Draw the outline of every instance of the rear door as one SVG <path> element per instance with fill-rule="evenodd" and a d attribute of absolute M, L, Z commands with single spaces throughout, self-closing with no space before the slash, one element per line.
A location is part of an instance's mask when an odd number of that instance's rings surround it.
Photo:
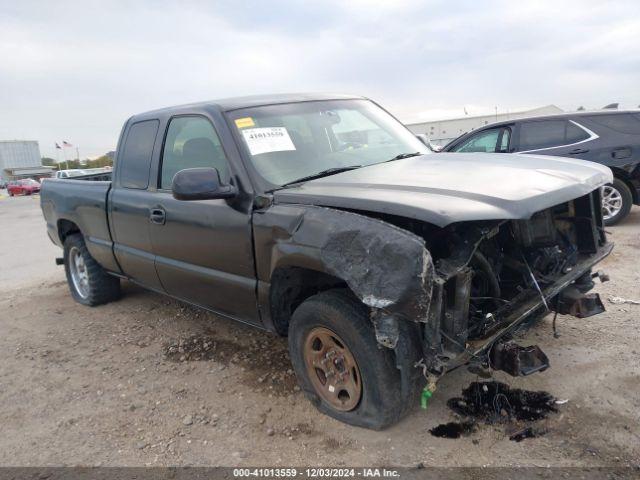
<path fill-rule="evenodd" d="M 183 201 L 172 198 L 171 187 L 173 176 L 182 169 L 201 167 L 214 167 L 219 171 L 222 182 L 239 185 L 212 119 L 204 115 L 187 114 L 174 116 L 168 120 L 158 168 L 156 191 L 151 207 L 160 216 L 150 224 L 150 229 L 157 270 L 161 283 L 168 294 L 250 323 L 259 323 L 256 296 L 256 279 L 253 258 L 251 218 L 251 203 L 242 192 L 234 199 Z M 221 123 L 217 128 L 225 128 Z"/>
<path fill-rule="evenodd" d="M 151 209 L 154 199 L 149 190 L 150 168 L 160 121 L 153 119 L 131 123 L 123 136 L 123 147 L 118 149 L 116 176 L 110 195 L 109 210 L 110 225 L 114 242 L 114 253 L 123 272 L 135 281 L 151 289 L 163 291 L 156 271 L 149 229 Z"/>

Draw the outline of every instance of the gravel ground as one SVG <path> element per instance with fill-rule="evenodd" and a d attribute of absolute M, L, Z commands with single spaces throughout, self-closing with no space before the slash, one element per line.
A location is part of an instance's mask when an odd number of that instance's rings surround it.
<path fill-rule="evenodd" d="M 610 295 L 640 300 L 640 210 L 635 210 L 625 224 L 611 229 L 611 238 L 618 246 L 601 267 L 609 273 L 612 281 L 597 287 L 609 311 L 586 320 L 559 316 L 560 339 L 553 339 L 550 316 L 527 334 L 523 343 L 538 343 L 550 358 L 551 369 L 524 379 L 495 374 L 495 379 L 517 388 L 543 390 L 568 401 L 539 425 L 547 434 L 517 443 L 509 440 L 513 425 L 481 425 L 471 434 L 456 440 L 432 437 L 428 429 L 457 419 L 445 403 L 478 378 L 462 368 L 442 379 L 427 411 L 416 410 L 407 418 L 387 431 L 375 432 L 347 426 L 318 413 L 298 391 L 288 358 L 285 340 L 192 308 L 125 283 L 123 300 L 96 308 L 83 307 L 71 301 L 61 268 L 51 267 L 57 249 L 50 248 L 36 200 L 0 199 L 1 251 L 0 322 L 0 465 L 26 466 L 39 465 L 237 465 L 414 466 L 418 464 L 444 466 L 620 466 L 640 463 L 640 305 L 613 305 L 607 299 Z M 29 275 L 12 270 L 21 266 Z"/>

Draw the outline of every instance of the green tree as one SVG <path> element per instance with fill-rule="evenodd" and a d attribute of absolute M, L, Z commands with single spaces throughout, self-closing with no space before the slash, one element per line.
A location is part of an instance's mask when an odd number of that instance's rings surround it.
<path fill-rule="evenodd" d="M 104 155 L 102 156 L 92 160 L 87 160 L 86 163 L 86 168 L 96 168 L 108 166 L 113 166 L 113 162 L 112 161 L 108 156 Z"/>
<path fill-rule="evenodd" d="M 44 166 L 48 166 L 53 167 L 57 170 L 59 167 L 55 159 L 48 157 L 42 157 L 41 160 L 41 164 Z"/>

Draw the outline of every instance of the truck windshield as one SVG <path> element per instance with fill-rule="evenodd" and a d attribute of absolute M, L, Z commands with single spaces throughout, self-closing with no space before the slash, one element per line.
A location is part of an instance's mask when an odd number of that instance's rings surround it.
<path fill-rule="evenodd" d="M 333 100 L 304 102 L 248 108 L 233 111 L 228 114 L 245 145 L 254 168 L 268 183 L 280 186 L 311 177 L 328 175 L 349 169 L 375 164 L 413 154 L 429 153 L 427 147 L 393 117 L 371 102 L 364 100 Z"/>

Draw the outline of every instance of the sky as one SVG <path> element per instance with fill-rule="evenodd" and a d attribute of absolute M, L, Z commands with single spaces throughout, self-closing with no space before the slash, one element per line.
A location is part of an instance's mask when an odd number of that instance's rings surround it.
<path fill-rule="evenodd" d="M 258 1 L 218 0 L 56 1 L 0 0 L 0 140 L 17 139 L 39 140 L 42 155 L 56 158 L 55 142 L 67 141 L 78 146 L 81 158 L 98 156 L 115 148 L 122 123 L 133 114 L 165 106 L 242 95 L 293 92 L 331 92 L 357 94 L 374 99 L 405 122 L 416 121 L 470 115 L 526 109 L 553 103 L 570 111 L 580 106 L 599 108 L 614 101 L 630 109 L 640 106 L 640 1 L 587 0 L 491 1 L 336 0 L 310 1 L 278 0 Z"/>

